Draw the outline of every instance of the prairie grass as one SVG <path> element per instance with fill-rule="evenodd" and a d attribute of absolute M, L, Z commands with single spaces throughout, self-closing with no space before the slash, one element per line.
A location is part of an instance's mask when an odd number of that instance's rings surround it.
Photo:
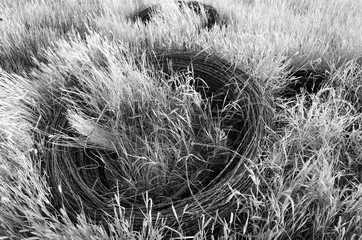
<path fill-rule="evenodd" d="M 211 0 L 203 2 L 216 8 L 229 25 L 213 27 L 210 31 L 200 28 L 201 20 L 191 11 L 182 14 L 173 1 L 89 0 L 26 0 L 1 0 L 0 6 L 0 89 L 0 239 L 168 239 L 360 239 L 362 235 L 362 100 L 361 82 L 362 78 L 362 2 L 351 0 Z M 221 201 L 209 200 L 231 210 L 226 217 L 221 210 L 196 215 L 193 231 L 188 231 L 186 216 L 192 212 L 188 205 L 197 203 L 196 197 L 180 211 L 174 205 L 168 206 L 172 214 L 166 215 L 156 206 L 164 201 L 165 192 L 174 197 L 183 186 L 196 189 L 202 185 L 199 169 L 217 159 L 222 161 L 238 157 L 228 146 L 222 126 L 222 116 L 212 116 L 210 107 L 184 76 L 174 75 L 171 80 L 181 83 L 175 91 L 162 76 L 146 64 L 145 53 L 154 50 L 200 51 L 226 59 L 249 75 L 261 88 L 261 95 L 270 100 L 273 116 L 264 136 L 257 141 L 256 154 L 244 161 L 243 177 L 234 173 L 233 178 L 208 196 L 225 196 Z M 43 162 L 50 161 L 49 142 L 57 149 L 93 149 L 105 166 L 107 179 L 96 170 L 96 165 L 86 166 L 84 178 L 69 178 L 73 173 L 57 169 L 66 153 L 50 166 L 53 174 L 64 181 L 52 182 L 44 169 Z M 331 74 L 320 91 L 311 95 L 302 92 L 293 99 L 282 99 L 279 94 L 291 79 L 289 73 L 304 68 L 324 69 Z M 163 11 L 146 24 L 129 22 L 129 17 L 136 11 L 159 2 Z M 57 112 L 70 123 L 61 130 L 49 133 L 47 123 L 52 121 Z M 125 203 L 132 203 L 137 192 L 142 197 L 136 201 L 143 211 L 130 210 Z M 77 199 L 77 189 L 84 189 L 85 185 L 88 192 L 81 200 Z M 123 161 L 105 162 L 109 152 Z M 234 186 L 237 181 L 251 188 L 244 192 Z M 89 215 L 89 211 L 98 214 L 105 209 L 104 220 Z M 106 196 L 97 193 L 111 189 L 105 182 L 115 186 Z M 72 202 L 68 203 L 61 197 L 69 191 Z M 72 155 L 77 166 L 79 154 Z"/>

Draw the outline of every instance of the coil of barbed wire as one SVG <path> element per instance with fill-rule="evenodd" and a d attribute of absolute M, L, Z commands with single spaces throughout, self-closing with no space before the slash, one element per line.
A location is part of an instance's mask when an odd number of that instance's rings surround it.
<path fill-rule="evenodd" d="M 177 5 L 180 10 L 184 12 L 187 8 L 194 12 L 201 17 L 203 12 L 205 13 L 206 20 L 202 23 L 202 27 L 209 30 L 217 24 L 220 25 L 227 25 L 227 21 L 221 17 L 217 10 L 213 6 L 195 1 L 176 1 Z M 139 11 L 135 13 L 130 17 L 131 21 L 135 22 L 138 20 L 145 24 L 149 23 L 155 14 L 156 14 L 162 10 L 160 5 L 154 4 Z"/>
<path fill-rule="evenodd" d="M 202 104 L 196 109 L 192 118 L 192 125 L 189 129 L 195 136 L 191 149 L 181 149 L 185 156 L 191 156 L 189 165 L 185 164 L 181 166 L 175 165 L 178 170 L 184 172 L 181 179 L 176 178 L 167 182 L 167 186 L 160 189 L 152 186 L 138 189 L 130 187 L 128 177 L 133 178 L 126 173 L 126 160 L 140 161 L 139 157 L 134 159 L 131 150 L 127 150 L 128 144 L 138 143 L 148 137 L 147 129 L 140 129 L 140 125 L 132 125 L 134 131 L 120 130 L 128 138 L 136 142 L 127 143 L 121 138 L 110 140 L 114 146 L 90 143 L 77 131 L 69 111 L 75 105 L 84 111 L 80 114 L 90 119 L 98 119 L 97 126 L 90 134 L 108 134 L 107 121 L 102 119 L 87 106 L 87 100 L 81 98 L 88 88 L 78 82 L 76 77 L 70 76 L 66 86 L 52 92 L 45 105 L 47 110 L 38 126 L 42 138 L 46 143 L 46 149 L 42 157 L 42 166 L 47 175 L 53 196 L 52 200 L 55 210 L 64 207 L 73 221 L 82 210 L 91 219 L 98 222 L 114 217 L 114 197 L 118 196 L 117 202 L 133 219 L 135 228 L 141 227 L 147 207 L 145 203 L 145 193 L 153 202 L 152 212 L 155 218 L 159 214 L 167 219 L 169 226 L 178 225 L 174 212 L 182 216 L 185 232 L 196 232 L 198 218 L 205 214 L 214 217 L 228 217 L 233 210 L 233 202 L 225 203 L 225 196 L 229 196 L 231 189 L 246 193 L 255 188 L 246 170 L 249 161 L 256 160 L 259 145 L 262 140 L 271 115 L 268 105 L 268 101 L 257 82 L 248 76 L 234 65 L 214 54 L 191 51 L 151 51 L 146 54 L 143 64 L 148 67 L 155 82 L 166 82 L 170 91 L 174 92 L 183 84 L 188 83 L 202 98 Z M 203 142 L 205 135 L 201 130 L 214 122 L 219 122 L 220 129 L 225 136 L 222 148 L 217 148 L 210 144 Z M 135 121 L 137 111 L 129 114 L 123 112 L 127 117 L 126 121 Z M 99 103 L 99 107 L 105 111 L 106 103 Z M 109 118 L 115 118 L 117 113 L 107 113 Z M 177 141 L 172 143 L 177 147 Z M 204 110 L 208 110 L 206 116 Z"/>

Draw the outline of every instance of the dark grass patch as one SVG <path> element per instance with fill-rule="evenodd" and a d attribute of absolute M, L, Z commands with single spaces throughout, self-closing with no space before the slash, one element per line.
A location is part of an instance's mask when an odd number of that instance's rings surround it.
<path fill-rule="evenodd" d="M 301 93 L 302 92 L 310 94 L 315 94 L 325 85 L 328 78 L 328 73 L 322 70 L 306 69 L 302 69 L 291 73 L 288 78 L 291 78 L 291 82 L 284 88 L 281 94 L 282 98 L 292 98 Z"/>

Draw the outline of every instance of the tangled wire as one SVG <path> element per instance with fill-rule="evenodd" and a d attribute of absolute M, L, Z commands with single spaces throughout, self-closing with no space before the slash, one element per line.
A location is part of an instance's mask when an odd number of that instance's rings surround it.
<path fill-rule="evenodd" d="M 185 8 L 189 8 L 191 10 L 195 12 L 195 14 L 202 16 L 202 13 L 205 12 L 207 20 L 207 21 L 202 24 L 202 28 L 206 28 L 209 30 L 216 24 L 221 24 L 219 25 L 225 24 L 225 21 L 222 21 L 219 14 L 215 8 L 210 5 L 204 4 L 197 1 L 177 1 L 178 6 L 181 11 L 185 11 Z M 144 23 L 148 23 L 152 18 L 154 14 L 160 11 L 160 6 L 158 5 L 152 5 L 136 13 L 132 16 L 131 15 L 131 20 L 134 21 L 140 20 Z"/>
<path fill-rule="evenodd" d="M 167 93 L 166 100 L 172 103 L 168 116 L 180 111 L 176 122 L 162 115 L 157 115 L 157 109 L 141 110 L 148 107 L 147 99 L 140 100 L 147 105 L 133 105 L 133 109 L 122 107 L 118 113 L 107 110 L 107 103 L 98 103 L 98 110 L 91 111 L 89 105 L 90 99 L 81 97 L 91 94 L 89 89 L 74 76 L 70 76 L 66 85 L 47 93 L 44 106 L 42 120 L 37 126 L 41 137 L 40 141 L 46 142 L 45 149 L 42 155 L 42 166 L 46 173 L 53 196 L 52 200 L 55 210 L 64 206 L 72 220 L 76 220 L 76 216 L 82 211 L 91 219 L 98 222 L 103 222 L 114 217 L 115 195 L 120 206 L 125 208 L 127 216 L 132 216 L 135 228 L 141 228 L 148 208 L 144 198 L 146 194 L 153 200 L 152 216 L 155 220 L 158 213 L 167 219 L 167 226 L 178 226 L 177 216 L 182 218 L 182 229 L 188 233 L 195 233 L 198 229 L 198 219 L 205 214 L 211 217 L 229 218 L 237 204 L 232 200 L 226 204 L 226 198 L 235 190 L 246 194 L 255 187 L 247 172 L 246 166 L 256 158 L 258 147 L 270 118 L 268 103 L 257 83 L 234 65 L 219 57 L 201 52 L 149 52 L 146 56 L 146 63 L 156 86 L 160 86 Z M 179 148 L 177 154 L 168 154 L 169 159 L 175 159 L 166 165 L 152 163 L 153 168 L 143 168 L 151 162 L 141 162 L 150 156 L 134 156 L 141 152 L 154 153 L 158 144 L 151 145 L 152 141 L 157 142 L 157 136 L 167 136 L 160 139 L 164 150 Z M 185 86 L 195 90 L 202 102 L 196 103 L 193 98 L 186 104 L 192 114 L 190 121 L 182 122 L 180 117 L 189 116 L 182 110 L 185 105 L 180 105 L 181 99 L 191 93 L 177 95 Z M 172 138 L 170 125 L 177 125 L 183 132 Z M 159 168 L 167 168 L 168 176 L 160 180 Z M 218 140 L 206 141 L 209 135 L 221 136 Z M 75 105 L 84 110 L 80 113 L 74 114 Z M 152 118 L 157 120 L 160 127 L 151 124 Z M 131 144 L 136 144 L 140 148 L 132 149 Z M 148 178 L 138 185 L 147 174 Z M 219 129 L 218 134 L 210 129 Z M 180 137 L 186 139 L 182 145 Z M 137 96 L 144 96 L 141 90 Z M 118 124 L 109 125 L 111 121 Z M 96 115 L 98 111 L 104 115 Z"/>

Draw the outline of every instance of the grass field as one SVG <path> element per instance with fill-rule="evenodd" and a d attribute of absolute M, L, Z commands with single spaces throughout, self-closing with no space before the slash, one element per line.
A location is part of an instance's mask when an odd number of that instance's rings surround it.
<path fill-rule="evenodd" d="M 209 30 L 201 27 L 202 19 L 192 11 L 181 12 L 174 1 L 130 0 L 0 0 L 0 73 L 0 239 L 259 239 L 362 239 L 362 0 L 209 0 L 201 1 L 216 8 L 226 26 L 217 25 Z M 192 75 L 166 77 L 150 65 L 146 58 L 152 52 L 199 52 L 201 56 L 218 56 L 249 77 L 245 82 L 234 81 L 233 99 L 215 113 L 210 99 L 205 99 L 192 85 Z M 284 98 L 282 92 L 293 79 L 291 75 L 300 69 L 314 69 L 327 73 L 327 77 L 319 92 L 310 94 L 302 90 L 292 98 Z M 244 146 L 230 147 L 228 131 L 224 129 L 231 119 L 247 118 L 248 130 L 242 131 Z M 129 20 L 134 13 L 156 3 L 161 5 L 161 11 L 147 25 Z M 223 167 L 213 181 L 210 166 Z"/>

